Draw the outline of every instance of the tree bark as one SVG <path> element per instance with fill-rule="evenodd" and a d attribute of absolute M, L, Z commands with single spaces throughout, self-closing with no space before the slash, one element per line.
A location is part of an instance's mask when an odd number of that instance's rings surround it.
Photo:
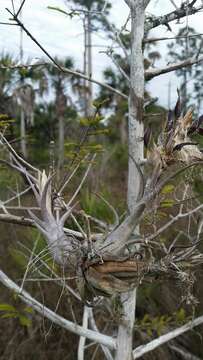
<path fill-rule="evenodd" d="M 27 154 L 26 137 L 26 131 L 25 114 L 21 103 L 20 118 L 20 128 L 21 146 L 21 151 L 24 157 L 27 158 Z M 20 42 L 19 46 L 20 58 L 20 62 L 23 63 L 23 30 L 24 29 L 20 28 Z M 22 19 L 22 13 L 21 11 L 20 16 Z M 21 83 L 23 86 L 23 80 L 22 78 Z M 24 0 L 21 0 L 21 5 L 23 1 Z"/>
<path fill-rule="evenodd" d="M 92 75 L 92 40 L 91 21 L 91 15 L 88 11 L 87 20 L 87 55 L 88 59 L 87 74 L 90 79 Z M 88 84 L 88 88 L 87 107 L 87 116 L 91 116 L 92 97 L 92 82 L 89 82 Z"/>
<path fill-rule="evenodd" d="M 90 12 L 89 12 L 85 14 L 84 23 L 84 74 L 88 76 L 87 77 L 91 79 L 92 75 L 92 41 L 91 20 L 91 16 Z M 84 110 L 85 117 L 87 117 L 91 116 L 92 96 L 92 82 L 85 79 L 84 83 L 85 87 L 84 99 L 85 103 Z"/>
<path fill-rule="evenodd" d="M 78 350 L 78 360 L 84 360 L 85 358 L 85 347 L 86 337 L 82 336 L 81 336 L 79 341 Z M 84 304 L 83 317 L 82 326 L 85 330 L 86 329 L 88 328 L 88 324 L 89 310 L 87 306 L 85 305 Z"/>
<path fill-rule="evenodd" d="M 60 115 L 58 120 L 59 122 L 59 126 L 58 143 L 59 141 L 58 148 L 59 151 L 58 156 L 58 167 L 59 171 L 61 170 L 64 164 L 64 117 L 61 115 Z"/>
<path fill-rule="evenodd" d="M 24 111 L 21 106 L 20 122 L 20 127 L 21 143 L 21 151 L 25 159 L 26 157 L 27 159 L 27 155 L 26 138 L 26 133 L 25 120 L 25 116 Z"/>
<path fill-rule="evenodd" d="M 84 29 L 84 74 L 87 75 L 87 16 L 85 13 L 84 17 L 84 21 L 83 25 Z M 87 79 L 84 79 L 84 116 L 87 117 L 87 93 L 88 83 Z"/>
<path fill-rule="evenodd" d="M 128 207 L 130 212 L 132 213 L 136 205 L 140 191 L 140 175 L 134 162 L 139 163 L 143 158 L 143 138 L 144 134 L 143 119 L 144 87 L 144 69 L 142 45 L 144 34 L 144 21 L 145 17 L 144 0 L 135 0 L 131 6 L 131 67 L 130 84 L 129 107 L 129 158 L 128 181 Z M 120 296 L 123 304 L 123 315 L 121 324 L 118 331 L 118 347 L 116 355 L 116 360 L 132 360 L 132 353 L 133 333 L 135 317 L 136 297 L 136 289 Z"/>

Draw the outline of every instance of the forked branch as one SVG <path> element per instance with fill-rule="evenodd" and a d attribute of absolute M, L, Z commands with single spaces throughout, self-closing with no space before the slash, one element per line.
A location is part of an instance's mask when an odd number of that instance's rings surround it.
<path fill-rule="evenodd" d="M 165 15 L 157 17 L 148 17 L 146 20 L 145 28 L 146 32 L 147 32 L 152 29 L 161 25 L 167 25 L 171 22 L 175 20 L 178 20 L 189 15 L 192 15 L 197 13 L 201 10 L 203 9 L 203 4 L 202 4 L 198 6 L 194 7 L 193 0 L 192 2 L 188 4 L 188 1 L 184 1 L 180 7 L 169 13 Z"/>

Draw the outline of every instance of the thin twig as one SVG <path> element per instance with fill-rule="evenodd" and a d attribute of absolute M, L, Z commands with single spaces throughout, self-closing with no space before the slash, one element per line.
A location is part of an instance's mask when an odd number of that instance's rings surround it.
<path fill-rule="evenodd" d="M 84 356 L 85 348 L 86 337 L 82 336 L 81 336 L 79 340 L 78 351 L 78 360 L 84 360 Z M 89 313 L 88 308 L 85 304 L 83 312 L 83 316 L 82 325 L 84 329 L 87 329 L 88 327 L 88 321 Z"/>
<path fill-rule="evenodd" d="M 83 329 L 83 327 L 76 324 L 64 318 L 48 308 L 34 298 L 27 292 L 24 290 L 21 291 L 21 288 L 7 276 L 4 272 L 0 270 L 0 282 L 5 286 L 17 294 L 21 300 L 31 307 L 40 314 L 59 326 L 80 336 L 84 336 L 92 340 L 102 344 L 112 349 L 116 349 L 116 341 L 112 337 L 87 329 Z"/>
<path fill-rule="evenodd" d="M 152 43 L 160 41 L 165 41 L 169 40 L 168 41 L 176 39 L 184 39 L 186 38 L 186 35 L 182 36 L 177 36 L 169 37 L 153 38 L 147 38 L 142 41 L 146 44 L 147 43 Z M 199 34 L 188 35 L 187 37 L 190 38 L 203 36 L 203 33 L 197 33 Z"/>
<path fill-rule="evenodd" d="M 0 25 L 4 25 L 13 26 L 18 26 L 20 25 L 12 23 L 6 22 L 0 22 Z"/>
<path fill-rule="evenodd" d="M 73 202 L 80 191 L 82 187 L 84 182 L 86 179 L 93 164 L 94 160 L 96 156 L 96 154 L 94 154 L 86 171 L 80 183 L 75 192 L 71 198 L 66 205 L 68 209 L 72 203 Z"/>
<path fill-rule="evenodd" d="M 18 11 L 17 11 L 16 16 L 17 18 L 20 13 L 24 5 L 26 0 L 22 0 L 21 4 Z"/>
<path fill-rule="evenodd" d="M 162 233 L 172 225 L 176 222 L 181 219 L 189 216 L 194 213 L 195 213 L 203 208 L 203 204 L 200 205 L 194 209 L 190 210 L 189 212 L 183 213 L 179 213 L 168 222 L 162 226 L 162 227 L 158 229 L 156 233 L 149 236 L 145 238 L 146 243 L 147 242 L 152 240 L 158 236 Z"/>
<path fill-rule="evenodd" d="M 32 250 L 30 254 L 29 260 L 27 265 L 26 268 L 21 284 L 21 291 L 23 290 L 24 284 L 26 280 L 27 274 L 28 276 L 29 267 L 30 263 L 31 263 L 34 256 L 35 256 L 35 252 L 39 239 L 39 235 L 34 243 L 33 249 Z"/>
<path fill-rule="evenodd" d="M 203 324 L 203 315 L 199 317 L 190 321 L 184 325 L 173 330 L 155 339 L 144 345 L 142 345 L 136 348 L 133 352 L 133 358 L 136 359 L 164 344 L 177 337 L 181 335 L 199 325 Z"/>

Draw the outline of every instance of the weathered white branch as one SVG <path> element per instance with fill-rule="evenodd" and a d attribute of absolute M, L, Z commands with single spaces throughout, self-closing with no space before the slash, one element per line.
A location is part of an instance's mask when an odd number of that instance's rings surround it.
<path fill-rule="evenodd" d="M 111 337 L 88 329 L 84 329 L 83 327 L 76 324 L 68 320 L 57 314 L 32 297 L 29 293 L 22 289 L 14 282 L 2 271 L 0 269 L 0 282 L 6 286 L 9 289 L 13 291 L 18 295 L 20 299 L 44 317 L 45 317 L 57 325 L 80 336 L 86 337 L 98 343 L 100 343 L 112 349 L 116 349 L 116 341 Z"/>
<path fill-rule="evenodd" d="M 149 19 L 148 18 L 145 25 L 145 29 L 147 33 L 150 29 L 160 26 L 158 25 L 166 25 L 170 22 L 175 20 L 180 19 L 186 16 L 195 14 L 201 10 L 203 9 L 203 4 L 200 5 L 196 7 L 188 5 L 188 3 L 189 2 L 185 1 L 180 8 L 177 9 L 165 15 L 157 17 L 153 17 Z"/>
<path fill-rule="evenodd" d="M 0 222 L 2 222 L 20 225 L 31 227 L 36 227 L 36 226 L 33 220 L 29 218 L 25 218 L 24 216 L 18 216 L 10 214 L 0 214 Z M 66 228 L 65 226 L 64 228 L 64 232 L 68 235 L 72 236 L 78 239 L 84 239 L 83 234 L 80 232 Z M 102 235 L 103 234 L 92 234 L 92 240 L 100 239 Z"/>
<path fill-rule="evenodd" d="M 103 53 L 106 53 L 108 57 L 112 60 L 113 63 L 121 74 L 127 81 L 128 83 L 130 82 L 130 78 L 129 77 L 123 68 L 122 68 L 112 52 L 111 53 L 111 49 L 110 49 L 105 52 Z"/>
<path fill-rule="evenodd" d="M 92 308 L 88 308 L 89 314 L 89 318 L 90 326 L 94 331 L 98 332 L 98 330 L 94 317 L 93 310 Z M 109 349 L 103 345 L 101 344 L 102 351 L 103 351 L 105 356 L 107 360 L 113 360 L 113 358 Z"/>
<path fill-rule="evenodd" d="M 13 19 L 21 28 L 27 35 L 42 51 L 52 62 L 53 64 L 56 68 L 64 73 L 72 74 L 73 75 L 77 77 L 80 77 L 87 80 L 91 82 L 93 82 L 99 85 L 101 85 L 101 82 L 92 79 L 91 76 L 89 77 L 81 73 L 74 71 L 71 70 L 67 68 L 63 67 L 57 63 L 57 62 L 49 53 L 39 42 L 30 32 L 25 26 L 19 19 L 18 16 L 13 13 L 7 8 L 6 9 L 13 17 Z M 127 99 L 128 97 L 119 91 L 115 89 L 115 91 L 118 95 L 122 96 Z M 107 84 L 104 86 L 111 91 L 113 88 Z"/>
<path fill-rule="evenodd" d="M 203 324 L 203 316 L 201 316 L 176 329 L 171 331 L 166 334 L 159 337 L 144 345 L 142 345 L 136 348 L 133 352 L 133 358 L 136 359 L 153 350 L 160 346 L 177 337 L 199 325 Z"/>
<path fill-rule="evenodd" d="M 3 202 L 3 205 L 5 205 L 18 198 L 25 194 L 29 191 L 30 191 L 31 187 L 29 187 L 27 188 L 21 192 L 10 198 Z"/>
<path fill-rule="evenodd" d="M 102 87 L 103 87 L 112 92 L 126 99 L 128 98 L 128 96 L 120 91 L 107 84 L 88 76 L 78 71 L 72 70 L 66 67 L 60 66 L 61 70 L 64 74 L 69 74 L 79 78 L 84 79 Z M 0 69 L 9 69 L 13 70 L 18 69 L 24 69 L 28 68 L 46 66 L 50 66 L 50 64 L 60 71 L 60 70 L 55 64 L 44 62 L 41 63 L 33 64 L 8 65 L 0 65 Z"/>
<path fill-rule="evenodd" d="M 167 41 L 179 39 L 189 39 L 187 38 L 191 39 L 189 38 L 199 37 L 203 35 L 203 33 L 200 33 L 196 34 L 180 36 L 164 37 L 145 38 L 143 42 L 144 42 L 144 44 L 148 43 L 152 43 L 162 41 Z"/>
<path fill-rule="evenodd" d="M 144 25 L 145 15 L 144 0 L 134 0 L 130 2 L 131 14 L 131 53 L 130 76 L 129 114 L 129 120 L 128 124 L 129 134 L 129 158 L 128 181 L 128 207 L 130 214 L 129 218 L 124 223 L 125 225 L 123 229 L 121 224 L 118 228 L 121 236 L 124 228 L 129 231 L 130 227 L 132 231 L 128 233 L 130 237 L 135 228 L 136 222 L 134 215 L 136 214 L 138 219 L 140 214 L 139 211 L 143 211 L 142 205 L 136 212 L 137 203 L 139 202 L 142 185 L 142 180 L 139 167 L 135 165 L 143 160 L 144 149 L 143 142 L 144 131 L 143 118 L 144 92 L 144 71 L 143 52 L 142 47 L 144 35 Z M 132 360 L 132 348 L 134 324 L 135 319 L 136 297 L 136 289 L 135 289 L 121 295 L 121 301 L 123 305 L 122 313 L 122 320 L 118 330 L 118 349 L 116 353 L 116 360 Z"/>
<path fill-rule="evenodd" d="M 174 64 L 171 64 L 163 68 L 156 69 L 149 69 L 145 71 L 145 78 L 146 80 L 150 80 L 155 77 L 163 74 L 171 72 L 177 70 L 181 68 L 187 67 L 192 65 L 197 64 L 203 61 L 203 56 L 199 57 L 195 57 L 195 56 L 193 57 L 188 59 Z"/>
<path fill-rule="evenodd" d="M 0 221 L 2 222 L 16 224 L 20 225 L 27 226 L 35 227 L 34 222 L 34 221 L 28 218 L 26 218 L 23 216 L 18 216 L 10 214 L 0 214 Z"/>
<path fill-rule="evenodd" d="M 5 146 L 8 150 L 11 155 L 12 153 L 12 159 L 16 160 L 16 162 L 17 162 L 26 168 L 27 168 L 35 172 L 36 173 L 38 173 L 38 169 L 33 166 L 20 156 L 17 153 L 7 140 L 3 134 L 4 133 L 0 133 L 0 143 Z"/>
<path fill-rule="evenodd" d="M 86 340 L 86 337 L 82 336 L 81 336 L 79 341 L 78 350 L 78 360 L 84 360 L 84 354 L 85 348 L 84 348 Z M 82 327 L 85 329 L 89 328 L 88 327 L 88 319 L 89 315 L 88 308 L 85 304 L 83 312 L 83 314 Z"/>
<path fill-rule="evenodd" d="M 126 99 L 128 98 L 128 96 L 117 89 L 112 87 L 106 83 L 104 83 L 91 77 L 89 77 L 77 71 L 74 71 L 70 69 L 63 67 L 62 66 L 62 70 L 64 74 L 70 74 L 76 77 L 82 78 L 88 81 L 96 84 L 104 88 L 105 88 L 110 91 L 117 94 L 118 95 Z M 53 63 L 52 65 L 57 68 Z"/>
<path fill-rule="evenodd" d="M 162 233 L 172 225 L 176 222 L 181 219 L 189 216 L 202 209 L 203 208 L 203 204 L 202 204 L 197 207 L 193 209 L 192 210 L 185 213 L 178 213 L 176 216 L 172 217 L 172 219 L 156 231 L 157 232 L 145 238 L 146 243 L 147 242 L 152 240 L 158 236 Z"/>
<path fill-rule="evenodd" d="M 133 0 L 124 0 L 126 4 L 130 7 L 132 6 L 133 2 Z"/>
<path fill-rule="evenodd" d="M 57 69 L 65 74 L 73 75 L 73 76 L 81 78 L 105 88 L 114 93 L 115 93 L 120 96 L 127 99 L 129 97 L 128 96 L 117 89 L 112 87 L 106 83 L 104 83 L 91 77 L 89 77 L 82 73 L 77 71 L 72 70 L 66 67 L 60 66 L 60 70 L 55 64 L 44 62 L 43 63 L 35 64 L 34 65 L 30 64 L 10 65 L 0 65 L 0 69 L 19 69 L 36 67 L 45 66 L 50 66 L 50 64 Z"/>
<path fill-rule="evenodd" d="M 64 281 L 69 279 L 62 277 L 64 278 L 59 278 L 52 268 L 42 259 L 42 252 L 36 255 L 35 254 L 34 263 L 32 260 L 31 266 L 34 267 L 38 274 L 43 277 L 38 281 L 57 281 L 57 283 L 58 285 L 63 287 L 64 288 L 74 296 L 77 300 L 81 302 L 82 301 L 78 293 L 70 287 L 67 283 L 67 281 L 64 285 Z M 51 278 L 43 272 L 41 272 L 39 268 L 36 264 L 39 260 L 43 265 L 54 278 Z M 30 255 L 31 251 L 31 250 L 25 245 L 20 242 L 19 243 Z M 31 281 L 30 278 L 28 279 L 25 280 L 27 281 Z M 24 254 L 27 259 L 28 259 L 27 255 Z M 32 268 L 29 268 L 29 272 L 31 269 Z M 36 281 L 36 278 L 33 280 Z"/>
<path fill-rule="evenodd" d="M 144 0 L 144 7 L 146 8 L 149 4 L 151 0 Z"/>
<path fill-rule="evenodd" d="M 126 30 L 126 27 L 130 17 L 130 14 L 124 24 L 121 28 L 119 32 L 115 27 L 115 26 L 110 23 L 108 24 L 110 28 L 114 35 L 115 39 L 116 40 L 118 44 L 121 48 L 125 56 L 125 58 L 128 64 L 130 63 L 129 55 L 126 47 L 122 40 L 120 35 L 121 35 L 124 30 Z"/>

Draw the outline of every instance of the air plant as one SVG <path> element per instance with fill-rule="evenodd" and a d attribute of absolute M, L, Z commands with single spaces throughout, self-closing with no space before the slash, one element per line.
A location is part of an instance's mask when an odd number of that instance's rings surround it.
<path fill-rule="evenodd" d="M 35 225 L 44 236 L 53 259 L 64 268 L 75 272 L 77 279 L 77 284 L 82 298 L 85 302 L 93 299 L 98 295 L 110 296 L 127 291 L 138 285 L 143 278 L 169 272 L 174 276 L 177 263 L 182 272 L 181 262 L 183 262 L 183 269 L 186 261 L 195 265 L 202 262 L 202 255 L 197 252 L 196 243 L 183 252 L 169 253 L 160 261 L 154 262 L 154 259 L 144 259 L 135 245 L 132 252 L 128 252 L 128 243 L 132 241 L 131 237 L 136 227 L 140 222 L 148 203 L 154 199 L 171 177 L 176 176 L 178 171 L 170 171 L 169 176 L 163 176 L 170 165 L 179 163 L 184 164 L 181 171 L 195 163 L 199 163 L 203 160 L 203 156 L 196 143 L 191 140 L 190 136 L 195 133 L 202 134 L 203 130 L 201 126 L 203 121 L 202 115 L 197 121 L 192 122 L 192 108 L 185 115 L 181 115 L 180 95 L 173 111 L 169 111 L 168 117 L 162 132 L 158 138 L 157 144 L 153 144 L 152 149 L 148 150 L 148 161 L 153 165 L 153 171 L 147 182 L 139 164 L 134 163 L 140 176 L 140 190 L 134 210 L 126 215 L 125 219 L 112 228 L 107 226 L 104 233 L 93 240 L 90 222 L 87 214 L 83 211 L 84 218 L 87 222 L 88 234 L 83 230 L 77 219 L 73 219 L 79 226 L 82 239 L 76 238 L 66 232 L 66 221 L 69 217 L 73 217 L 73 203 L 81 188 L 92 164 L 93 157 L 78 188 L 67 204 L 64 200 L 62 194 L 63 186 L 57 195 L 53 185 L 54 174 L 51 175 L 37 169 L 20 157 L 2 135 L 0 139 L 9 151 L 11 161 L 8 165 L 18 171 L 25 177 L 31 188 L 41 213 L 37 216 L 31 209 L 27 211 Z M 151 129 L 146 129 L 143 141 L 148 147 L 151 137 Z M 150 246 L 141 238 L 134 240 L 145 247 Z M 78 165 L 71 176 L 77 172 Z"/>
<path fill-rule="evenodd" d="M 56 203 L 56 199 L 54 200 L 53 194 L 55 194 L 52 184 L 54 176 L 53 174 L 47 176 L 45 170 L 41 171 L 31 165 L 16 153 L 12 146 L 7 141 L 5 137 L 1 134 L 1 140 L 4 146 L 9 150 L 11 161 L 10 163 L 6 162 L 10 167 L 22 174 L 29 184 L 40 210 L 41 218 L 37 217 L 30 209 L 28 212 L 35 225 L 45 237 L 50 251 L 54 260 L 60 264 L 67 267 L 71 267 L 72 262 L 74 262 L 77 251 L 80 247 L 80 243 L 72 236 L 65 234 L 64 229 L 65 222 L 70 215 L 72 211 L 71 207 L 62 202 L 59 208 L 59 202 Z"/>
<path fill-rule="evenodd" d="M 197 120 L 193 121 L 193 110 L 191 107 L 184 116 L 181 111 L 181 105 L 180 96 L 179 94 L 174 110 L 169 110 L 167 120 L 165 124 L 164 128 L 158 138 L 157 144 L 154 143 L 153 149 L 149 152 L 149 161 L 155 166 L 159 165 L 160 169 L 165 169 L 170 165 L 179 162 L 183 163 L 188 164 L 194 161 L 203 160 L 203 153 L 199 150 L 197 142 L 191 140 L 190 136 L 196 133 L 202 135 L 203 135 L 203 128 L 201 128 L 203 121 L 203 115 Z"/>

